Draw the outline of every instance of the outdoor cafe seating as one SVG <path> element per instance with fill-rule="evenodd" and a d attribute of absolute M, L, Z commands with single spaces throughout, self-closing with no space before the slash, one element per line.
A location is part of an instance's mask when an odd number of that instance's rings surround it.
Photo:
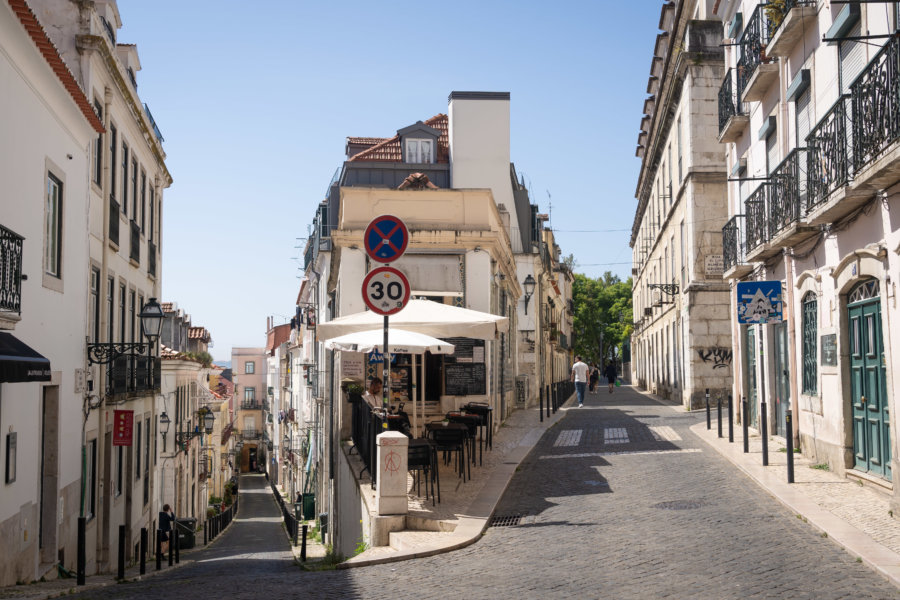
<path fill-rule="evenodd" d="M 475 414 L 470 414 L 466 412 L 448 412 L 446 416 L 450 423 L 460 423 L 465 425 L 468 429 L 468 434 L 467 441 L 469 444 L 469 454 L 474 465 L 478 456 L 481 463 L 483 465 L 483 447 L 481 438 L 477 434 L 482 422 L 482 416 Z M 476 453 L 475 446 L 477 440 L 480 453 Z"/>
<path fill-rule="evenodd" d="M 421 486 L 420 475 L 424 475 L 425 481 L 426 501 L 428 497 L 428 487 L 430 482 L 431 488 L 432 505 L 435 506 L 435 487 L 437 491 L 437 502 L 440 502 L 440 486 L 436 445 L 431 439 L 419 438 L 410 440 L 408 448 L 408 470 L 415 473 L 416 495 L 421 497 Z"/>
<path fill-rule="evenodd" d="M 445 464 L 449 464 L 451 455 L 456 454 L 456 467 L 460 477 L 466 482 L 466 467 L 469 466 L 469 478 L 471 478 L 471 468 L 466 457 L 466 449 L 468 445 L 469 429 L 466 424 L 440 421 L 426 423 L 426 430 L 429 437 L 435 444 L 435 450 L 443 453 Z"/>

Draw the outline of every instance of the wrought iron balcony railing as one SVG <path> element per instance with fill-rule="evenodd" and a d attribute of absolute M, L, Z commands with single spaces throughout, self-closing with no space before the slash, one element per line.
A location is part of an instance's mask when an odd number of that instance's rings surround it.
<path fill-rule="evenodd" d="M 130 220 L 130 259 L 138 263 L 140 262 L 140 225 L 134 220 Z"/>
<path fill-rule="evenodd" d="M 851 84 L 852 118 L 853 166 L 855 172 L 862 170 L 866 164 L 878 157 L 883 150 L 900 137 L 900 39 L 895 37 L 888 41 L 857 79 Z"/>
<path fill-rule="evenodd" d="M 727 124 L 729 119 L 738 114 L 743 114 L 740 97 L 736 90 L 735 81 L 737 71 L 734 69 L 729 69 L 722 84 L 718 93 L 718 114 L 719 132 L 721 133 Z"/>
<path fill-rule="evenodd" d="M 246 400 L 241 402 L 241 410 L 262 410 L 263 406 L 261 402 L 254 400 Z"/>
<path fill-rule="evenodd" d="M 743 241 L 745 225 L 745 215 L 734 215 L 726 224 L 723 228 L 722 232 L 723 240 L 723 254 L 724 270 L 727 271 L 735 266 L 739 264 L 743 264 L 745 260 L 745 254 Z"/>
<path fill-rule="evenodd" d="M 255 440 L 260 439 L 262 431 L 255 429 L 242 429 L 240 432 L 241 438 L 244 440 Z"/>
<path fill-rule="evenodd" d="M 0 225 L 0 310 L 14 312 L 21 315 L 21 290 L 23 246 L 24 238 L 12 231 Z"/>
<path fill-rule="evenodd" d="M 748 253 L 765 243 L 768 239 L 768 229 L 766 215 L 766 209 L 769 183 L 763 183 L 751 194 L 745 202 L 745 211 L 747 228 L 746 237 L 746 249 Z"/>
<path fill-rule="evenodd" d="M 770 38 L 768 18 L 765 9 L 766 5 L 761 4 L 756 7 L 743 32 L 738 42 L 740 49 L 740 55 L 737 65 L 737 71 L 738 95 L 741 96 L 746 88 L 748 83 L 759 65 L 770 60 L 765 54 L 765 50 Z"/>
<path fill-rule="evenodd" d="M 119 243 L 119 215 L 120 207 L 118 202 L 110 195 L 109 202 L 109 240 L 118 246 Z"/>
<path fill-rule="evenodd" d="M 806 170 L 806 148 L 798 148 L 791 151 L 788 155 L 771 174 L 769 178 L 768 201 L 768 239 L 772 239 L 779 232 L 791 225 L 797 223 L 806 211 L 807 189 Z"/>
<path fill-rule="evenodd" d="M 123 352 L 118 354 L 109 364 L 107 371 L 107 394 L 113 395 L 146 392 L 160 389 L 161 380 L 161 360 L 157 357 L 149 357 L 135 345 Z"/>
<path fill-rule="evenodd" d="M 848 104 L 851 97 L 846 95 L 841 97 L 819 122 L 807 137 L 807 172 L 808 206 L 814 207 L 824 202 L 833 191 L 849 182 L 852 162 Z"/>

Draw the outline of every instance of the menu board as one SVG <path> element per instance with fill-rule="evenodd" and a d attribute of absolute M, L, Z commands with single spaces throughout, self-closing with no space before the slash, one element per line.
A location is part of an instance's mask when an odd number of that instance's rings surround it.
<path fill-rule="evenodd" d="M 484 363 L 444 363 L 444 372 L 445 394 L 458 396 L 473 395 L 486 395 L 486 368 Z"/>
<path fill-rule="evenodd" d="M 444 338 L 447 342 L 454 345 L 455 349 L 453 355 L 444 355 L 444 363 L 484 363 L 485 359 L 485 340 L 460 337 L 461 338 Z"/>
<path fill-rule="evenodd" d="M 406 403 L 410 401 L 411 379 L 411 365 L 407 363 L 405 364 L 398 364 L 392 365 L 390 373 L 391 380 L 390 393 L 390 400 L 391 404 L 402 402 Z M 397 363 L 403 362 L 409 358 L 401 356 L 397 361 Z"/>

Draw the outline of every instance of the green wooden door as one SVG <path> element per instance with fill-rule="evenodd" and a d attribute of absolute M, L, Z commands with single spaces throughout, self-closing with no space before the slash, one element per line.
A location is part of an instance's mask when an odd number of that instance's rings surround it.
<path fill-rule="evenodd" d="M 788 345 L 787 326 L 786 322 L 775 325 L 775 400 L 776 421 L 774 433 L 785 436 L 785 425 L 786 411 L 790 409 L 790 398 Z"/>
<path fill-rule="evenodd" d="M 749 405 L 749 410 L 750 414 L 749 425 L 753 427 L 758 427 L 758 398 L 757 387 L 756 360 L 758 351 L 756 341 L 754 326 L 745 326 L 745 352 L 747 372 L 747 387 L 746 392 Z"/>
<path fill-rule="evenodd" d="M 854 462 L 855 469 L 891 479 L 891 449 L 889 422 L 889 405 L 887 395 L 878 280 L 869 280 L 855 287 L 848 297 L 848 339 L 850 354 L 850 367 Z"/>

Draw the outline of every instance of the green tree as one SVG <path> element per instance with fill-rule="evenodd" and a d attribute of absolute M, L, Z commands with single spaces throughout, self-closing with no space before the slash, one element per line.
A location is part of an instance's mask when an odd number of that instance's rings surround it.
<path fill-rule="evenodd" d="M 622 281 L 610 272 L 594 280 L 576 272 L 573 284 L 573 296 L 575 312 L 573 323 L 573 331 L 575 338 L 575 351 L 587 361 L 602 364 L 611 357 L 619 360 L 625 340 L 631 335 L 633 328 L 632 293 L 632 280 Z"/>

